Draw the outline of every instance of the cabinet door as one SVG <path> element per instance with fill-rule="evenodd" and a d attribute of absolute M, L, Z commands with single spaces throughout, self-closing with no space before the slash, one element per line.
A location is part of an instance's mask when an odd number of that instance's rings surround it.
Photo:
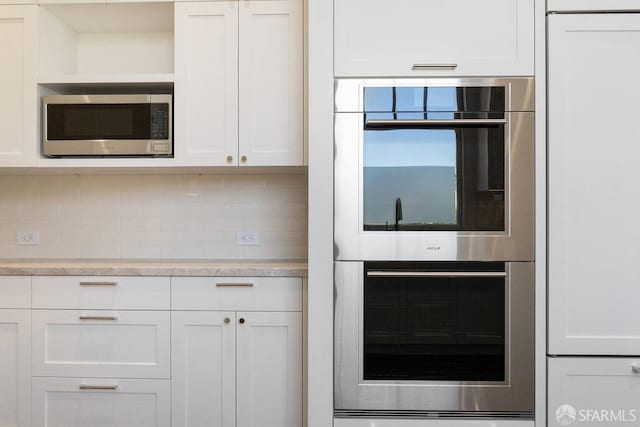
<path fill-rule="evenodd" d="M 30 364 L 30 310 L 0 310 L 0 426 L 7 427 L 30 427 L 30 383 L 31 379 Z"/>
<path fill-rule="evenodd" d="M 2 72 L 0 83 L 0 91 L 2 98 L 0 105 L 0 167 L 27 166 L 35 166 L 38 146 L 37 136 L 38 122 L 37 76 L 36 56 L 38 52 L 37 47 L 37 4 L 27 6 L 0 6 L 0 53 Z"/>
<path fill-rule="evenodd" d="M 640 374 L 635 373 L 634 369 L 640 371 L 640 359 L 620 358 L 549 358 L 548 363 L 548 426 L 553 427 L 562 427 L 574 423 L 578 425 L 585 423 L 593 423 L 593 425 L 615 425 L 619 423 L 637 425 L 640 415 L 638 402 L 640 395 Z"/>
<path fill-rule="evenodd" d="M 640 311 L 636 302 L 640 297 L 640 271 L 637 267 L 637 243 L 640 238 L 640 204 L 637 199 L 640 170 L 638 166 L 640 131 L 638 126 L 640 86 L 634 83 L 640 72 L 640 14 L 589 14 L 585 15 L 549 15 L 549 149 L 549 191 L 549 350 L 552 354 L 575 355 L 640 355 Z"/>
<path fill-rule="evenodd" d="M 215 427 L 235 427 L 236 419 L 236 351 L 235 312 L 172 312 L 172 425 L 186 427 L 202 426 Z"/>
<path fill-rule="evenodd" d="M 63 378 L 40 378 L 34 377 L 32 385 L 33 427 L 170 427 L 170 381 L 166 380 Z"/>
<path fill-rule="evenodd" d="M 302 314 L 298 312 L 238 312 L 237 341 L 237 389 L 238 427 L 302 427 Z"/>
<path fill-rule="evenodd" d="M 278 166 L 283 165 L 303 165 L 303 45 L 302 0 L 249 0 L 240 2 L 240 94 L 239 102 L 240 114 L 240 165 Z"/>
<path fill-rule="evenodd" d="M 237 165 L 238 131 L 238 2 L 228 1 L 217 2 L 188 2 L 175 4 L 175 83 L 174 102 L 175 106 L 174 145 L 176 163 L 180 165 L 205 166 Z"/>
<path fill-rule="evenodd" d="M 525 76 L 534 74 L 534 0 L 448 0 L 444 1 L 396 0 L 392 5 L 386 0 L 346 0 L 335 2 L 335 25 L 334 29 L 335 73 L 337 77 L 383 77 L 436 75 L 493 76 Z M 434 67 L 413 67 L 427 64 Z"/>

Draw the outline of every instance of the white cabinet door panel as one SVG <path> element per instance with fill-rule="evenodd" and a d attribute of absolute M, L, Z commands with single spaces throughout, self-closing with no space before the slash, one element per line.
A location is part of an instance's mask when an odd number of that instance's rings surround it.
<path fill-rule="evenodd" d="M 204 426 L 211 427 L 235 427 L 236 419 L 236 331 L 235 312 L 172 312 L 172 425 L 184 427 Z"/>
<path fill-rule="evenodd" d="M 170 427 L 170 380 L 81 379 L 75 378 L 34 378 L 32 399 L 34 427 Z"/>
<path fill-rule="evenodd" d="M 175 3 L 175 120 L 174 143 L 176 162 L 181 165 L 204 166 L 237 165 L 238 129 L 238 2 L 228 1 L 218 2 L 197 2 Z"/>
<path fill-rule="evenodd" d="M 30 384 L 31 380 L 30 361 L 30 327 L 31 319 L 29 310 L 0 310 L 0 426 L 7 427 L 30 427 Z"/>
<path fill-rule="evenodd" d="M 239 148 L 241 165 L 277 166 L 282 165 L 303 165 L 303 21 L 301 0 L 249 0 L 240 2 L 240 64 L 239 97 L 240 119 Z"/>
<path fill-rule="evenodd" d="M 302 427 L 302 313 L 279 313 L 239 312 L 237 332 L 237 396 L 238 414 L 237 427 Z"/>
<path fill-rule="evenodd" d="M 346 0 L 335 2 L 335 76 L 340 77 L 390 77 L 431 75 L 492 76 L 521 76 L 534 75 L 534 0 L 448 0 L 444 1 L 396 0 L 392 4 L 385 0 Z M 415 64 L 446 65 L 458 65 L 454 67 L 435 69 L 412 69 Z"/>
<path fill-rule="evenodd" d="M 0 308 L 22 308 L 26 309 L 31 308 L 31 277 L 25 276 L 0 276 Z"/>
<path fill-rule="evenodd" d="M 549 162 L 549 352 L 553 354 L 576 355 L 640 355 L 640 313 L 637 302 L 640 298 L 640 271 L 637 267 L 640 235 L 640 203 L 637 198 L 640 171 L 637 160 L 640 155 L 640 129 L 638 125 L 640 86 L 634 83 L 640 73 L 640 14 L 585 14 L 581 15 L 550 15 L 549 20 L 549 146 L 548 150 Z"/>
<path fill-rule="evenodd" d="M 573 420 L 574 424 L 615 425 L 619 423 L 637 426 L 640 421 L 640 374 L 633 373 L 632 366 L 640 367 L 640 359 L 624 358 L 548 358 L 548 426 L 553 427 L 565 427 L 567 421 Z"/>
<path fill-rule="evenodd" d="M 0 92 L 3 98 L 0 107 L 0 166 L 12 167 L 21 166 L 35 166 L 38 146 L 37 134 L 38 124 L 37 74 L 38 36 L 37 30 L 38 20 L 38 5 L 13 6 L 3 5 L 0 8 L 0 53 L 2 72 L 0 83 Z"/>
<path fill-rule="evenodd" d="M 159 378 L 170 378 L 170 312 L 101 311 L 48 310 L 32 310 L 33 328 L 33 374 L 38 376 L 84 377 Z"/>

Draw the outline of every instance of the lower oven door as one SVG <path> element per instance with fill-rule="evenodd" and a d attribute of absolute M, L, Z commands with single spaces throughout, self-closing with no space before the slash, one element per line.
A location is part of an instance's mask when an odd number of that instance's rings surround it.
<path fill-rule="evenodd" d="M 335 306 L 335 409 L 337 415 L 393 415 L 518 416 L 533 416 L 534 404 L 534 263 L 524 262 L 335 262 L 336 301 Z"/>

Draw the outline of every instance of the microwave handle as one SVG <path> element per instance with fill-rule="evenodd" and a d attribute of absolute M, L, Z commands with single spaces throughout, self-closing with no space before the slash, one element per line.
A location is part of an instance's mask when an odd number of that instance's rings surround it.
<path fill-rule="evenodd" d="M 378 119 L 370 119 L 366 121 L 366 127 L 373 127 L 386 128 L 390 127 L 419 126 L 429 127 L 430 126 L 437 127 L 456 126 L 454 127 L 475 126 L 496 126 L 506 124 L 507 120 L 505 119 L 446 119 L 442 120 L 438 119 L 400 119 L 396 120 Z"/>
<path fill-rule="evenodd" d="M 427 271 L 419 271 L 415 272 L 411 271 L 367 271 L 367 277 L 451 277 L 456 278 L 454 277 L 498 278 L 507 276 L 507 272 L 494 272 L 490 271 L 482 272 L 469 272 L 465 271 L 455 272 Z"/>

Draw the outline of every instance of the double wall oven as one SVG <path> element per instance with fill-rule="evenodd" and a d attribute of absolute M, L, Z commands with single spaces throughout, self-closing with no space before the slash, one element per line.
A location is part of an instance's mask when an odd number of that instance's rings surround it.
<path fill-rule="evenodd" d="M 335 411 L 337 416 L 415 416 L 532 417 L 534 402 L 534 137 L 533 78 L 433 79 L 339 80 L 336 85 L 335 142 Z"/>

